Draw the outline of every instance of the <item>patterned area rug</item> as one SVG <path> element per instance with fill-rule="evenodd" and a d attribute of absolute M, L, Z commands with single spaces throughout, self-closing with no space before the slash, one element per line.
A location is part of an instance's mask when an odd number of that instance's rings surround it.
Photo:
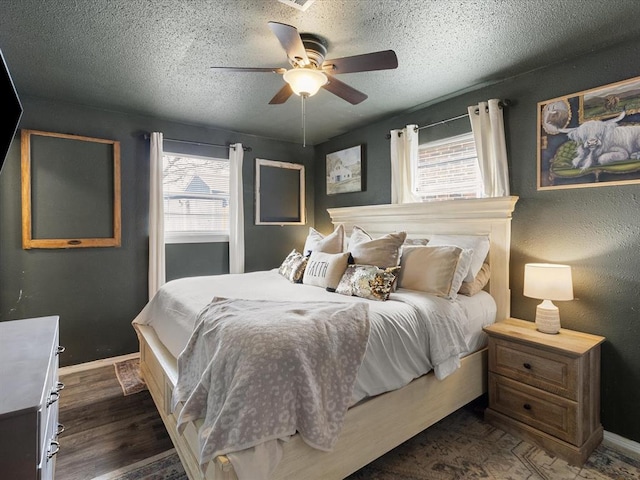
<path fill-rule="evenodd" d="M 350 476 L 347 480 L 455 480 L 478 479 L 501 480 L 625 480 L 640 479 L 640 461 L 625 456 L 609 448 L 601 446 L 596 449 L 582 468 L 571 466 L 537 448 L 487 424 L 477 409 L 466 407 L 459 410 L 362 469 Z M 188 480 L 175 449 L 162 454 L 101 477 L 95 480 L 139 480 L 143 479 L 166 480 Z"/>
<path fill-rule="evenodd" d="M 140 368 L 139 359 L 135 358 L 116 363 L 114 364 L 116 376 L 121 386 L 125 396 L 135 394 L 147 389 L 146 385 L 140 374 Z"/>

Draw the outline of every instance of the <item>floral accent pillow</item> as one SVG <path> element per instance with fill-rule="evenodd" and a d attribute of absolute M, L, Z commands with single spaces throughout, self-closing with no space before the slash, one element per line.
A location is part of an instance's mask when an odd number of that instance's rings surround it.
<path fill-rule="evenodd" d="M 398 276 L 400 270 L 399 266 L 383 269 L 375 266 L 367 265 L 348 265 L 336 289 L 336 293 L 380 301 L 386 301 L 392 291 Z"/>
<path fill-rule="evenodd" d="M 301 283 L 308 260 L 309 259 L 294 249 L 285 259 L 279 268 L 279 273 L 293 283 Z"/>

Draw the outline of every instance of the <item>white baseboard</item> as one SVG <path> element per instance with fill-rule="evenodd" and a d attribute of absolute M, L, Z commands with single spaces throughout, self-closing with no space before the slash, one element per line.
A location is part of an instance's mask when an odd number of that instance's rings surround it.
<path fill-rule="evenodd" d="M 59 368 L 59 375 L 71 374 L 102 367 L 112 365 L 116 363 L 131 359 L 138 358 L 140 356 L 139 352 L 135 352 L 135 353 L 93 361 L 85 363 L 63 367 Z"/>
<path fill-rule="evenodd" d="M 640 443 L 627 439 L 619 435 L 604 430 L 603 444 L 619 451 L 626 455 L 640 460 Z"/>

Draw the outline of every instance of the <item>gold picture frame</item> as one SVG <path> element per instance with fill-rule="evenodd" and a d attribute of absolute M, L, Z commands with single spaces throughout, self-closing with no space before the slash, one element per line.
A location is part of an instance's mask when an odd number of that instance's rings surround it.
<path fill-rule="evenodd" d="M 620 185 L 640 182 L 640 76 L 630 79 L 537 103 L 537 189 L 542 190 Z"/>
<path fill-rule="evenodd" d="M 121 241 L 120 142 L 75 135 L 22 129 L 21 134 L 22 233 L 22 249 L 42 248 L 59 249 L 95 247 L 120 247 Z"/>

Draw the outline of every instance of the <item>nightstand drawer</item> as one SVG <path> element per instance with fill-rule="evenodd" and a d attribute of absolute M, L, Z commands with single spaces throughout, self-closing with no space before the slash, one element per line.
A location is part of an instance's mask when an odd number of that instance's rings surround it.
<path fill-rule="evenodd" d="M 521 422 L 575 445 L 581 444 L 581 439 L 577 439 L 577 422 L 578 404 L 572 401 L 498 375 L 489 373 L 489 393 L 491 400 L 491 408 Z"/>
<path fill-rule="evenodd" d="M 575 401 L 578 401 L 578 387 L 579 359 L 541 350 L 517 343 L 497 338 L 490 338 L 489 343 L 493 344 L 489 350 L 489 370 L 493 372 L 539 388 Z"/>

